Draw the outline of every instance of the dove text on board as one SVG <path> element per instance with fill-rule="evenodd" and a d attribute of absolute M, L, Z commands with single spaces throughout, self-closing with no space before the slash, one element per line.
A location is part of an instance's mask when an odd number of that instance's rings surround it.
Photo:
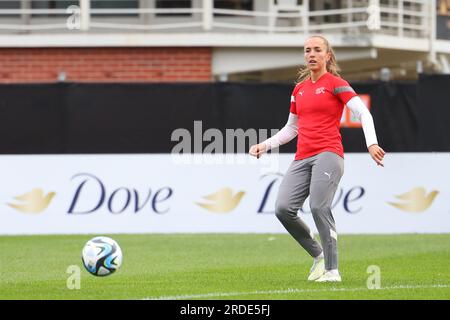
<path fill-rule="evenodd" d="M 167 201 L 173 196 L 173 190 L 169 187 L 163 187 L 155 190 L 154 192 L 150 189 L 143 195 L 137 190 L 124 187 L 119 187 L 111 191 L 106 188 L 105 183 L 99 178 L 94 175 L 86 173 L 74 175 L 73 179 L 80 181 L 73 196 L 68 212 L 70 214 L 89 214 L 95 212 L 104 206 L 111 214 L 120 214 L 124 212 L 128 209 L 134 213 L 138 213 L 148 206 L 154 213 L 163 214 L 169 211 L 169 207 Z M 89 195 L 90 200 L 88 204 L 82 203 L 82 196 Z"/>
<path fill-rule="evenodd" d="M 365 187 L 356 185 L 349 188 L 339 187 L 337 190 L 332 203 L 332 210 L 338 206 L 342 205 L 342 207 L 348 214 L 356 214 L 362 210 L 362 204 L 360 200 L 366 195 Z M 274 200 L 276 197 L 279 185 L 282 180 L 280 176 L 276 175 L 274 176 L 276 177 L 269 181 L 265 188 L 262 198 L 257 211 L 258 214 L 274 214 Z M 304 207 L 299 210 L 303 213 L 310 214 L 311 212 Z M 271 177 L 271 175 L 267 175 L 266 177 Z"/>

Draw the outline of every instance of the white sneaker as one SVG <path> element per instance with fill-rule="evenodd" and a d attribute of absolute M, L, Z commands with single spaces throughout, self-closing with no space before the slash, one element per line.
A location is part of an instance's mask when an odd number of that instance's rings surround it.
<path fill-rule="evenodd" d="M 308 277 L 308 281 L 314 281 L 320 278 L 325 272 L 324 262 L 324 258 L 320 258 L 318 259 L 314 259 L 314 261 L 313 265 L 310 270 L 309 276 Z"/>
<path fill-rule="evenodd" d="M 341 282 L 341 277 L 339 273 L 340 272 L 336 272 L 326 271 L 323 275 L 316 280 L 314 281 L 319 282 Z"/>

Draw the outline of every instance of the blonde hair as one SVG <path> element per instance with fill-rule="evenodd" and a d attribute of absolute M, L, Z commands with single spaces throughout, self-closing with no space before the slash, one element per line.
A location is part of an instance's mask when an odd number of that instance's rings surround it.
<path fill-rule="evenodd" d="M 327 63 L 326 70 L 330 73 L 336 76 L 340 77 L 339 71 L 340 72 L 341 71 L 337 63 L 337 62 L 334 51 L 329 42 L 325 37 L 318 35 L 314 35 L 310 37 L 307 39 L 315 38 L 319 38 L 323 40 L 325 44 L 327 52 L 328 53 L 330 53 L 330 59 Z M 311 78 L 311 73 L 307 66 L 304 66 L 300 68 L 298 72 L 297 83 L 301 83 Z"/>

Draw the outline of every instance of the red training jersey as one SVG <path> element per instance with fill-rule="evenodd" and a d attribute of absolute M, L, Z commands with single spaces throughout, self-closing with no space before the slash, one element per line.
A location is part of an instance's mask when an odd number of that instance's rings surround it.
<path fill-rule="evenodd" d="M 357 95 L 348 82 L 341 78 L 333 75 L 327 72 L 315 82 L 310 79 L 298 84 L 295 88 L 292 95 L 290 112 L 298 116 L 298 136 L 297 149 L 295 160 L 299 160 L 311 157 L 325 151 L 333 152 L 344 158 L 344 153 L 340 131 L 340 123 L 345 104 L 352 98 Z"/>

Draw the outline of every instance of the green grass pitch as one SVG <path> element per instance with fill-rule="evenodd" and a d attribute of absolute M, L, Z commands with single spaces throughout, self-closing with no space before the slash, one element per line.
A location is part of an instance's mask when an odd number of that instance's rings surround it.
<path fill-rule="evenodd" d="M 450 234 L 430 235 L 341 235 L 339 239 L 339 261 L 343 283 L 317 283 L 305 281 L 313 260 L 286 234 L 151 234 L 147 235 L 108 235 L 119 243 L 124 253 L 123 265 L 115 274 L 103 278 L 92 276 L 82 267 L 80 255 L 83 245 L 94 235 L 46 236 L 0 236 L 0 299 L 211 299 L 244 300 L 291 299 L 450 299 Z M 71 275 L 67 273 L 67 268 L 73 264 L 81 268 L 80 289 L 70 290 L 67 286 L 67 280 Z M 374 265 L 380 268 L 381 289 L 369 290 L 367 284 L 369 276 L 368 267 Z"/>

